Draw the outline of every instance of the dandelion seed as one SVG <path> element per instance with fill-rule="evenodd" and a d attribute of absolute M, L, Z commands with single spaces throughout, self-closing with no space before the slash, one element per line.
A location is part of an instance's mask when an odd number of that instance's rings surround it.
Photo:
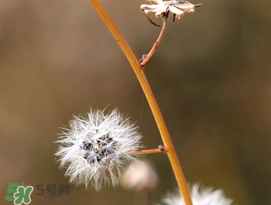
<path fill-rule="evenodd" d="M 161 17 L 165 17 L 167 18 L 170 11 L 173 15 L 173 20 L 174 22 L 175 18 L 179 19 L 183 18 L 184 14 L 194 12 L 195 8 L 199 7 L 203 4 L 198 4 L 194 5 L 187 1 L 181 1 L 173 0 L 169 1 L 157 0 L 152 0 L 151 3 L 152 4 L 142 4 L 140 8 L 145 14 L 146 15 L 149 13 L 154 13 L 157 18 Z"/>
<path fill-rule="evenodd" d="M 92 111 L 85 117 L 80 116 L 76 117 L 70 121 L 69 128 L 64 131 L 56 142 L 59 143 L 59 148 L 55 155 L 59 157 L 60 168 L 67 167 L 67 170 L 64 176 L 69 176 L 70 182 L 77 185 L 85 183 L 86 189 L 90 183 L 97 191 L 101 188 L 103 184 L 112 184 L 113 186 L 117 185 L 123 168 L 128 163 L 136 160 L 132 150 L 141 148 L 139 140 L 141 139 L 141 135 L 137 132 L 137 128 L 126 119 L 115 109 L 109 114 L 104 114 L 104 111 Z"/>
<path fill-rule="evenodd" d="M 225 197 L 223 191 L 221 190 L 214 190 L 211 188 L 206 188 L 199 190 L 199 185 L 193 185 L 190 190 L 191 194 L 191 197 L 193 205 L 231 205 L 233 200 L 230 199 Z M 162 199 L 163 204 L 168 205 L 185 205 L 185 202 L 179 191 L 176 191 L 176 193 L 169 193 Z"/>

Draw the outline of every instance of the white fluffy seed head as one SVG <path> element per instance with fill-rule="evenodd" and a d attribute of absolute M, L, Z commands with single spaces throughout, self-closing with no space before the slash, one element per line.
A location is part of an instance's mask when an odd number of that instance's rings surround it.
<path fill-rule="evenodd" d="M 91 184 L 97 191 L 101 188 L 103 184 L 111 184 L 114 186 L 118 184 L 122 169 L 128 163 L 136 160 L 134 155 L 132 153 L 134 149 L 140 148 L 140 140 L 142 136 L 137 132 L 137 128 L 126 119 L 115 108 L 110 114 L 105 114 L 104 111 L 90 111 L 84 118 L 83 116 L 75 117 L 71 120 L 68 128 L 60 135 L 59 139 L 55 142 L 59 144 L 58 151 L 54 154 L 59 158 L 60 168 L 66 167 L 67 169 L 65 175 L 69 177 L 71 183 L 75 183 L 76 185 L 85 184 L 86 188 Z"/>
<path fill-rule="evenodd" d="M 149 191 L 155 188 L 158 182 L 158 177 L 156 172 L 154 168 L 150 162 L 146 160 L 139 160 L 137 161 L 132 163 L 128 166 L 123 175 L 121 179 L 121 185 L 126 189 L 136 191 Z"/>
<path fill-rule="evenodd" d="M 190 192 L 193 205 L 231 205 L 232 203 L 234 201 L 230 199 L 225 197 L 223 191 L 221 190 L 214 190 L 211 188 L 204 188 L 200 189 L 198 184 L 196 184 L 191 186 Z M 174 193 L 168 193 L 162 200 L 163 204 L 168 205 L 185 205 L 184 199 L 183 198 L 180 194 L 179 190 Z"/>

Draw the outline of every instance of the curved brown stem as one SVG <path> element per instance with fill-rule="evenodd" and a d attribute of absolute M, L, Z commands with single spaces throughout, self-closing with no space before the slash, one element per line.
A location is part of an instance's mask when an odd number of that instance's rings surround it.
<path fill-rule="evenodd" d="M 102 6 L 98 0 L 89 0 L 111 32 L 126 56 L 137 77 L 151 109 L 157 125 L 163 142 L 168 151 L 167 154 L 170 162 L 180 190 L 185 201 L 186 205 L 193 205 L 191 200 L 189 191 L 182 169 L 177 155 L 172 141 L 164 120 L 161 112 L 153 93 L 146 77 L 141 66 L 138 61 L 127 42 L 118 29 L 110 17 Z"/>
<path fill-rule="evenodd" d="M 140 64 L 142 69 L 143 68 L 147 65 L 147 64 L 151 58 L 154 54 L 158 47 L 164 35 L 166 28 L 168 20 L 167 16 L 166 15 L 163 19 L 163 24 L 159 35 L 156 41 L 151 49 L 148 54 L 144 57 L 142 62 Z"/>

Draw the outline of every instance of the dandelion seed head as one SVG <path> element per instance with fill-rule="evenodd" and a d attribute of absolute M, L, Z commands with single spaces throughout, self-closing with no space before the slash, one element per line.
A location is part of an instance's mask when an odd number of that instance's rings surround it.
<path fill-rule="evenodd" d="M 86 188 L 91 185 L 98 191 L 103 185 L 112 184 L 113 186 L 117 185 L 123 168 L 128 163 L 136 160 L 133 150 L 141 147 L 140 142 L 141 136 L 137 131 L 137 127 L 126 119 L 115 109 L 110 114 L 105 114 L 104 111 L 91 111 L 85 116 L 76 116 L 69 122 L 69 127 L 65 129 L 56 142 L 59 144 L 58 151 L 54 154 L 59 158 L 60 168 L 67 168 L 65 175 L 69 177 L 71 183 L 75 183 L 76 185 L 85 184 Z"/>
<path fill-rule="evenodd" d="M 158 182 L 158 176 L 154 168 L 150 162 L 146 160 L 142 160 L 131 163 L 125 171 L 121 179 L 121 185 L 126 189 L 137 191 L 149 191 L 155 188 Z"/>
<path fill-rule="evenodd" d="M 196 184 L 191 186 L 190 192 L 193 205 L 231 205 L 233 201 L 233 200 L 230 199 L 225 197 L 223 191 L 221 190 L 214 190 L 211 188 L 204 188 L 200 189 L 198 184 Z M 180 194 L 179 190 L 178 190 L 174 193 L 168 193 L 162 200 L 163 204 L 166 205 L 184 205 L 186 204 L 183 197 Z"/>

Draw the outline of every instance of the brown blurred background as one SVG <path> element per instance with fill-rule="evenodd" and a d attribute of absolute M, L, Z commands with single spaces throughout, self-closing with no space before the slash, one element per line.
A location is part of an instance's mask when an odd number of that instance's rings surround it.
<path fill-rule="evenodd" d="M 181 20 L 174 23 L 170 22 L 163 40 L 158 50 L 146 69 L 146 74 L 149 79 L 161 108 L 174 142 L 187 179 L 191 183 L 199 183 L 222 190 L 239 205 L 271 205 L 271 199 L 271 54 L 271 1 L 265 0 L 240 2 L 232 0 L 224 1 L 207 0 L 194 14 L 188 14 Z M 67 125 L 73 115 L 88 112 L 90 107 L 102 109 L 108 106 L 108 111 L 117 107 L 122 112 L 128 113 L 140 128 L 140 132 L 144 135 L 143 142 L 148 148 L 154 148 L 162 143 L 147 103 L 135 76 L 119 47 L 88 1 L 58 0 L 14 0 L 10 1 L 0 0 L 0 120 L 1 204 L 13 204 L 4 200 L 9 182 L 23 182 L 28 185 L 47 184 L 68 184 L 68 179 L 63 176 L 66 170 L 59 170 L 54 155 L 56 148 L 54 142 L 61 131 L 60 127 Z M 141 0 L 124 1 L 118 0 L 102 0 L 102 2 L 124 35 L 139 59 L 151 48 L 160 30 L 148 22 L 140 11 Z M 69 198 L 67 204 L 116 205 L 123 204 L 135 204 L 137 195 L 121 188 L 106 188 L 97 193 L 93 190 L 85 190 L 83 186 L 76 188 L 71 185 Z M 176 187 L 176 182 L 166 155 L 147 156 L 155 165 L 159 178 L 159 184 L 152 194 L 152 204 L 157 203 L 166 192 Z M 32 196 L 33 204 L 65 204 L 59 197 L 46 194 L 38 197 L 34 192 Z"/>

